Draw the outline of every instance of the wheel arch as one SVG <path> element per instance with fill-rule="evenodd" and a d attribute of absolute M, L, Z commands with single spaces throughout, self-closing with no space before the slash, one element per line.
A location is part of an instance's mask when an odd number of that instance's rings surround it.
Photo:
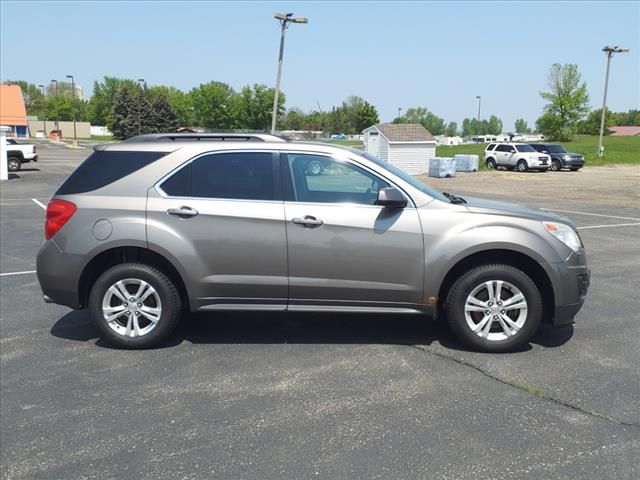
<path fill-rule="evenodd" d="M 538 261 L 523 253 L 506 249 L 491 249 L 473 253 L 461 259 L 450 268 L 445 275 L 438 292 L 437 313 L 442 316 L 447 294 L 457 279 L 465 272 L 478 266 L 490 264 L 506 264 L 520 269 L 530 277 L 539 289 L 543 302 L 543 322 L 552 322 L 555 308 L 555 300 L 553 284 L 548 274 Z"/>
<path fill-rule="evenodd" d="M 154 251 L 142 247 L 132 246 L 119 246 L 103 251 L 90 260 L 83 269 L 78 281 L 79 302 L 82 307 L 87 307 L 89 296 L 92 288 L 99 276 L 108 269 L 116 265 L 133 262 L 146 264 L 159 269 L 172 280 L 181 298 L 183 306 L 189 306 L 189 295 L 182 277 L 174 265 L 164 256 Z"/>

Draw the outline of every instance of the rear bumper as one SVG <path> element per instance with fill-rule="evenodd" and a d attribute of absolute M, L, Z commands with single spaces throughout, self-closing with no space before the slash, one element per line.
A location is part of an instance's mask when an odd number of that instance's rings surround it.
<path fill-rule="evenodd" d="M 79 294 L 78 290 L 79 286 L 79 278 L 82 271 L 82 257 L 75 255 L 71 255 L 62 253 L 53 240 L 47 240 L 42 246 L 37 256 L 36 262 L 37 276 L 46 302 L 68 306 L 75 309 L 80 308 Z"/>

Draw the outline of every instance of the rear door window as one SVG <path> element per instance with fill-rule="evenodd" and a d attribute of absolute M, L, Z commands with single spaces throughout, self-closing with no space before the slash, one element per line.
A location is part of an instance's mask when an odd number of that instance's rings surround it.
<path fill-rule="evenodd" d="M 169 152 L 112 151 L 111 151 L 110 150 L 95 151 L 81 163 L 56 192 L 56 195 L 66 195 L 84 193 L 96 190 L 119 180 L 167 155 Z"/>
<path fill-rule="evenodd" d="M 160 187 L 167 196 L 231 199 L 258 200 L 276 200 L 280 196 L 277 192 L 278 188 L 276 184 L 277 172 L 277 157 L 271 152 L 231 152 L 200 156 L 183 167 L 162 183 Z"/>

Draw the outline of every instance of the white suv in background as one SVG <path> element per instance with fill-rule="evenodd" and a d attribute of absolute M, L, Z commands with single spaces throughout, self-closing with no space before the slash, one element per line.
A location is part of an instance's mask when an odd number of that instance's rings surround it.
<path fill-rule="evenodd" d="M 529 170 L 537 170 L 544 171 L 548 170 L 551 164 L 549 155 L 543 154 L 535 150 L 532 146 L 522 143 L 492 143 L 486 147 L 484 155 L 484 162 L 488 169 L 495 169 L 498 167 L 503 167 L 509 170 L 516 169 L 521 172 L 525 172 Z"/>

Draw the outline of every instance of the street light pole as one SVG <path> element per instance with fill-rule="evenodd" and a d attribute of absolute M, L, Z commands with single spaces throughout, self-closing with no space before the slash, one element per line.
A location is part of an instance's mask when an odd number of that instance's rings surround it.
<path fill-rule="evenodd" d="M 609 72 L 611 59 L 614 53 L 625 53 L 630 50 L 627 48 L 621 48 L 617 46 L 612 47 L 610 46 L 606 46 L 601 50 L 607 54 L 607 62 L 605 79 L 603 101 L 600 126 L 599 138 L 599 142 L 597 154 L 600 158 L 604 156 L 603 139 L 607 96 Z"/>
<path fill-rule="evenodd" d="M 75 98 L 76 96 L 75 91 L 75 87 L 74 76 L 72 75 L 66 75 L 66 78 L 70 78 L 72 83 L 72 108 L 73 114 L 74 136 L 74 146 L 77 146 L 77 141 L 76 120 L 76 103 Z"/>
<path fill-rule="evenodd" d="M 478 112 L 477 117 L 476 136 L 476 141 L 479 142 L 480 125 L 481 107 L 481 96 L 475 96 L 478 101 Z"/>
<path fill-rule="evenodd" d="M 400 120 L 402 109 L 402 107 L 398 107 L 398 117 Z"/>
<path fill-rule="evenodd" d="M 59 139 L 59 128 L 58 107 L 58 81 L 52 78 L 51 82 L 54 83 L 55 87 L 55 104 L 56 118 L 55 122 L 56 132 L 56 138 Z"/>
<path fill-rule="evenodd" d="M 141 113 L 142 95 L 143 93 L 142 88 L 142 84 L 146 81 L 142 78 L 138 78 L 138 86 L 140 90 L 139 92 L 138 111 L 138 135 L 142 134 L 141 133 Z"/>
<path fill-rule="evenodd" d="M 277 76 L 275 88 L 273 108 L 272 112 L 271 133 L 274 134 L 276 130 L 278 103 L 279 94 L 282 70 L 283 56 L 285 37 L 285 33 L 289 23 L 297 23 L 304 24 L 308 23 L 308 19 L 304 17 L 293 17 L 293 13 L 277 13 L 273 16 L 281 23 L 281 35 L 279 52 Z"/>
<path fill-rule="evenodd" d="M 43 97 L 43 118 L 44 116 L 43 123 L 44 135 L 46 139 L 48 137 L 47 132 L 46 122 L 47 118 L 47 111 L 46 96 L 45 85 L 40 85 L 38 86 L 42 89 Z"/>

